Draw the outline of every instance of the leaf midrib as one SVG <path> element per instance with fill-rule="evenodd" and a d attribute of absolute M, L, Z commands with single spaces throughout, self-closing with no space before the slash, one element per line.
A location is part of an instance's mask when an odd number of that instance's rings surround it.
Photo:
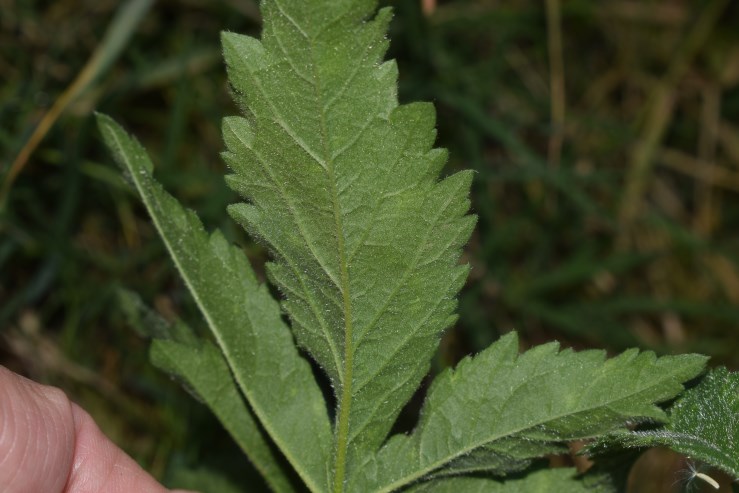
<path fill-rule="evenodd" d="M 339 399 L 339 412 L 336 425 L 335 444 L 336 453 L 335 460 L 333 490 L 338 493 L 343 492 L 346 463 L 349 417 L 351 408 L 354 347 L 351 343 L 353 328 L 349 277 L 342 218 L 334 166 L 334 160 L 340 153 L 334 155 L 330 152 L 325 110 L 321 102 L 321 80 L 316 71 L 313 40 L 297 22 L 285 12 L 279 0 L 275 0 L 274 4 L 279 10 L 281 15 L 291 23 L 303 37 L 308 45 L 312 60 L 313 80 L 314 99 L 319 117 L 323 158 L 306 144 L 283 120 L 277 121 L 283 129 L 303 151 L 315 161 L 325 172 L 330 186 L 339 260 L 340 275 L 338 280 L 334 279 L 327 267 L 320 262 L 320 258 L 315 251 L 312 252 L 325 272 L 339 289 L 342 295 L 344 326 L 344 358 L 343 365 L 336 365 L 341 387 L 341 395 Z M 305 78 L 293 65 L 289 55 L 279 41 L 279 36 L 276 37 L 278 45 L 283 52 L 291 67 L 300 78 Z M 332 336 L 326 333 L 327 342 L 335 352 Z M 265 98 L 277 117 L 279 113 L 269 98 Z M 307 233 L 302 231 L 304 238 L 308 239 Z M 262 86 L 257 82 L 260 90 L 264 93 Z"/>
<path fill-rule="evenodd" d="M 639 437 L 647 440 L 653 439 L 656 444 L 672 447 L 679 452 L 697 457 L 696 452 L 700 451 L 699 446 L 703 447 L 713 454 L 715 458 L 724 461 L 713 465 L 716 467 L 723 470 L 734 477 L 739 477 L 739 462 L 723 449 L 720 445 L 693 433 L 679 432 L 666 430 L 659 433 L 643 433 L 635 432 Z"/>
<path fill-rule="evenodd" d="M 640 389 L 612 401 L 594 406 L 580 408 L 568 413 L 562 414 L 534 423 L 529 423 L 525 426 L 517 429 L 507 431 L 507 432 L 478 441 L 471 445 L 460 449 L 456 452 L 445 457 L 392 482 L 378 489 L 373 493 L 390 493 L 421 478 L 455 459 L 487 444 L 508 437 L 512 437 L 525 431 L 550 422 L 577 414 L 590 412 L 595 409 L 601 408 L 613 403 L 629 398 L 636 394 L 643 392 L 643 388 Z M 674 378 L 672 372 L 668 377 L 660 380 L 662 383 L 669 378 Z"/>
<path fill-rule="evenodd" d="M 233 370 L 238 367 L 228 345 L 224 341 L 220 327 L 214 320 L 188 273 L 188 270 L 184 268 L 172 244 L 161 223 L 157 214 L 150 214 L 155 225 L 189 291 L 192 295 L 219 345 L 235 379 L 246 396 L 252 409 L 259 419 L 266 430 L 309 489 L 313 492 L 321 491 L 309 472 L 304 468 L 302 463 L 291 454 L 291 448 L 286 446 L 272 424 L 269 416 L 254 398 L 249 386 L 243 380 L 241 373 Z M 121 156 L 127 163 L 131 178 L 147 208 L 154 207 L 154 202 L 161 202 L 158 198 L 147 193 L 135 165 L 131 163 L 126 153 L 121 152 Z M 113 138 L 120 149 L 124 149 L 117 132 L 111 131 Z M 152 186 L 156 186 L 149 170 L 145 170 L 147 179 L 152 180 Z M 191 213 L 186 210 L 186 221 L 191 221 Z M 207 233 L 203 232 L 205 242 L 209 241 Z"/>
<path fill-rule="evenodd" d="M 334 226 L 336 235 L 340 275 L 339 284 L 342 297 L 344 326 L 344 352 L 343 371 L 337 368 L 342 376 L 341 395 L 339 399 L 339 413 L 337 419 L 335 441 L 336 450 L 333 487 L 335 493 L 343 492 L 346 466 L 349 420 L 352 401 L 352 392 L 354 345 L 352 343 L 353 323 L 349 276 L 345 244 L 343 220 L 340 206 L 334 162 L 335 157 L 330 150 L 325 108 L 322 104 L 322 82 L 316 68 L 313 40 L 299 25 L 296 21 L 286 14 L 279 0 L 275 0 L 275 4 L 282 14 L 301 34 L 308 44 L 313 75 L 314 100 L 319 118 L 323 156 L 322 161 L 303 145 L 304 149 L 326 172 L 330 188 L 334 218 Z M 296 139 L 300 146 L 301 141 Z"/>

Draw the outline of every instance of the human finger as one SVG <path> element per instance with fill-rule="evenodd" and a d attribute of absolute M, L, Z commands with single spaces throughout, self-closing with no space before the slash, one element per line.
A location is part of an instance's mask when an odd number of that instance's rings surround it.
<path fill-rule="evenodd" d="M 52 493 L 128 493 L 134 491 L 142 493 L 165 493 L 169 491 L 158 483 L 133 460 L 105 437 L 88 413 L 70 401 L 61 390 L 28 380 L 0 366 L 0 491 L 7 493 L 45 492 Z"/>

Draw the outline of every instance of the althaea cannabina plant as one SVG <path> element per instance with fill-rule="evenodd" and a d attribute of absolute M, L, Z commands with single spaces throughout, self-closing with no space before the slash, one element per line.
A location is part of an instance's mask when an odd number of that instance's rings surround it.
<path fill-rule="evenodd" d="M 273 254 L 266 273 L 284 297 L 279 303 L 257 280 L 242 250 L 229 244 L 218 231 L 208 236 L 194 213 L 185 210 L 152 179 L 152 165 L 141 146 L 107 117 L 98 117 L 103 136 L 142 199 L 212 333 L 212 340 L 199 339 L 181 325 L 157 332 L 151 351 L 154 363 L 179 376 L 211 408 L 274 491 L 352 492 L 429 491 L 585 491 L 589 483 L 569 469 L 543 470 L 509 481 L 500 480 L 509 473 L 526 470 L 535 459 L 562 451 L 568 441 L 602 436 L 635 422 L 665 420 L 665 414 L 655 404 L 678 395 L 682 383 L 701 372 L 706 358 L 693 355 L 660 358 L 633 350 L 607 361 L 602 351 L 571 352 L 549 343 L 519 355 L 516 335 L 509 334 L 478 355 L 439 375 L 428 390 L 419 421 L 412 434 L 388 436 L 399 412 L 419 386 L 442 334 L 455 320 L 456 296 L 470 268 L 457 262 L 476 221 L 468 212 L 471 172 L 463 172 L 438 180 L 447 152 L 434 148 L 434 109 L 429 103 L 398 105 L 396 93 L 397 66 L 393 61 L 383 61 L 390 10 L 375 12 L 374 0 L 263 0 L 263 39 L 225 33 L 222 39 L 231 85 L 245 116 L 223 119 L 224 157 L 233 173 L 226 180 L 245 199 L 228 212 Z M 330 410 L 301 347 L 330 379 L 336 407 Z M 591 487 L 610 492 L 607 480 Z"/>

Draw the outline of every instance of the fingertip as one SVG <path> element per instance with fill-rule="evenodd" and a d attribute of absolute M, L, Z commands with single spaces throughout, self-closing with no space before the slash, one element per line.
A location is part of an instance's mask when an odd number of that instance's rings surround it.
<path fill-rule="evenodd" d="M 0 365 L 0 491 L 61 491 L 67 479 L 73 458 L 74 440 L 74 426 L 70 401 L 61 390 L 36 383 L 14 373 Z"/>
<path fill-rule="evenodd" d="M 108 493 L 169 493 L 166 489 L 106 437 L 86 411 L 75 404 L 59 389 L 42 385 L 22 377 L 0 366 L 0 492 L 104 491 Z M 172 490 L 176 493 L 198 493 L 185 490 Z"/>
<path fill-rule="evenodd" d="M 130 492 L 147 493 L 165 493 L 169 491 L 162 486 L 149 474 L 145 471 L 129 456 L 106 437 L 89 414 L 76 404 L 72 404 L 75 425 L 76 443 L 73 468 L 67 486 L 68 491 L 104 491 L 108 493 L 126 493 Z"/>

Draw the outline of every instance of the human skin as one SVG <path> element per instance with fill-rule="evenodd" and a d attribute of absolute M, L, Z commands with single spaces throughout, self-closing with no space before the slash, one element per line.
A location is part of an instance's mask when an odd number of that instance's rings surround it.
<path fill-rule="evenodd" d="M 39 384 L 18 375 L 0 365 L 0 493 L 187 493 L 181 490 L 171 491 L 161 485 L 104 435 L 87 412 L 74 403 L 59 389 Z"/>

